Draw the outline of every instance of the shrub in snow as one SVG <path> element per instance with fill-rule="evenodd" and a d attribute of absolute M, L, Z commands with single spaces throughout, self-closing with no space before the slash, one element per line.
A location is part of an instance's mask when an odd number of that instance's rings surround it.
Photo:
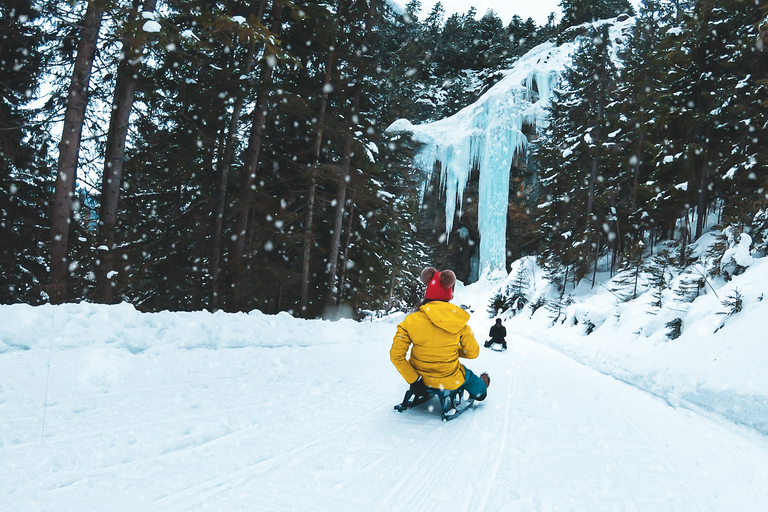
<path fill-rule="evenodd" d="M 541 262 L 546 274 L 546 279 L 558 292 L 562 293 L 564 292 L 570 269 L 569 265 L 560 265 L 558 264 L 550 265 L 545 262 Z"/>
<path fill-rule="evenodd" d="M 664 325 L 669 329 L 666 335 L 668 339 L 672 340 L 676 339 L 681 336 L 682 331 L 682 327 L 683 323 L 681 318 L 675 318 Z"/>
<path fill-rule="evenodd" d="M 722 275 L 720 263 L 726 250 L 728 249 L 728 243 L 726 235 L 722 232 L 715 235 L 715 241 L 707 248 L 706 255 L 710 262 L 712 262 L 709 271 L 709 275 L 713 277 Z"/>
<path fill-rule="evenodd" d="M 645 290 L 645 283 L 643 277 L 645 270 L 643 263 L 643 258 L 644 244 L 639 242 L 628 249 L 625 259 L 619 273 L 613 281 L 614 286 L 612 290 L 617 297 L 624 302 L 636 299 Z"/>
<path fill-rule="evenodd" d="M 545 297 L 541 294 L 536 300 L 530 303 L 531 312 L 530 317 L 532 317 L 536 312 L 536 311 L 545 306 L 547 302 Z"/>
<path fill-rule="evenodd" d="M 574 300 L 572 295 L 570 294 L 564 297 L 562 296 L 546 303 L 546 307 L 551 313 L 550 317 L 553 325 L 562 317 L 561 323 L 567 319 L 566 313 L 569 306 L 573 304 Z"/>
<path fill-rule="evenodd" d="M 743 308 L 743 296 L 740 291 L 736 288 L 721 301 L 721 304 L 727 309 L 722 312 L 718 312 L 718 314 L 730 316 L 740 312 Z"/>
<path fill-rule="evenodd" d="M 674 291 L 676 298 L 679 302 L 692 303 L 699 295 L 699 291 L 704 285 L 704 277 L 702 276 L 693 275 L 689 273 L 681 276 L 674 287 Z"/>
<path fill-rule="evenodd" d="M 754 217 L 751 224 L 751 233 L 753 237 L 754 250 L 762 255 L 766 255 L 768 252 L 768 210 L 760 210 Z"/>
<path fill-rule="evenodd" d="M 503 292 L 499 291 L 492 296 L 487 310 L 490 316 L 491 317 L 495 317 L 500 315 L 509 309 L 509 305 L 507 301 L 507 298 Z"/>
<path fill-rule="evenodd" d="M 724 252 L 718 266 L 721 274 L 728 280 L 733 276 L 739 275 L 755 261 L 751 255 L 752 237 L 746 233 L 740 232 L 740 228 L 732 226 L 728 226 L 723 232 L 727 242 L 727 248 Z"/>
<path fill-rule="evenodd" d="M 492 296 L 488 309 L 488 313 L 492 316 L 497 316 L 504 312 L 511 311 L 515 314 L 523 310 L 530 301 L 528 296 L 532 291 L 530 271 L 521 263 L 510 275 L 511 279 L 507 280 L 506 285 L 503 289 Z"/>
<path fill-rule="evenodd" d="M 653 309 L 652 314 L 655 314 L 663 308 L 663 293 L 668 287 L 666 275 L 671 262 L 671 257 L 669 251 L 663 250 L 656 256 L 651 259 L 651 263 L 645 268 L 649 275 L 649 285 L 651 289 L 652 300 L 650 305 Z"/>
<path fill-rule="evenodd" d="M 508 295 L 504 292 L 498 292 L 492 296 L 489 306 L 487 310 L 490 316 L 493 317 L 498 316 L 508 311 L 512 311 L 515 314 L 523 309 L 528 302 L 527 298 L 523 296 L 514 295 Z"/>

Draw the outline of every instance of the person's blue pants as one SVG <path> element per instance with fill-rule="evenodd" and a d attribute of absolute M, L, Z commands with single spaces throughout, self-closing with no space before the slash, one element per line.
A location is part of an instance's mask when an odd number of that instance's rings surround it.
<path fill-rule="evenodd" d="M 469 393 L 470 397 L 476 400 L 481 401 L 485 399 L 487 395 L 487 387 L 483 380 L 478 377 L 470 370 L 464 366 L 466 375 L 466 379 L 464 384 L 461 387 Z"/>

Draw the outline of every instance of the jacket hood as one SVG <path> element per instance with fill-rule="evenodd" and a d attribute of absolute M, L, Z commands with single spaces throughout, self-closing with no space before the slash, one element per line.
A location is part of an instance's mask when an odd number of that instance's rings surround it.
<path fill-rule="evenodd" d="M 421 306 L 419 310 L 425 313 L 431 322 L 441 329 L 451 333 L 456 333 L 463 329 L 470 317 L 469 313 L 458 306 L 448 302 L 438 301 L 431 301 Z"/>

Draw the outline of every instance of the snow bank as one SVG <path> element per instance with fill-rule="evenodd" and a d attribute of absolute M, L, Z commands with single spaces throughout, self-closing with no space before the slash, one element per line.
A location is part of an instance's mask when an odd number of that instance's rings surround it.
<path fill-rule="evenodd" d="M 593 290 L 588 282 L 568 291 L 574 301 L 553 325 L 553 312 L 542 306 L 532 316 L 530 305 L 514 316 L 504 315 L 511 349 L 519 335 L 548 346 L 588 366 L 661 397 L 674 407 L 684 407 L 746 426 L 768 435 L 768 379 L 764 376 L 768 361 L 768 350 L 763 323 L 768 314 L 768 258 L 759 258 L 745 250 L 746 236 L 732 242 L 740 261 L 751 265 L 730 281 L 710 278 L 693 303 L 680 302 L 672 290 L 691 275 L 678 274 L 663 295 L 663 308 L 652 307 L 651 290 L 643 280 L 638 298 L 623 303 L 612 289 L 616 283 L 603 274 Z M 26 352 L 38 363 L 34 382 L 45 385 L 45 363 L 51 348 L 56 355 L 58 372 L 65 370 L 86 389 L 105 387 L 147 370 L 140 365 L 159 364 L 166 357 L 199 357 L 210 350 L 212 364 L 222 357 L 238 358 L 236 349 L 275 349 L 275 358 L 297 353 L 298 346 L 341 352 L 358 345 L 386 361 L 386 352 L 402 313 L 364 322 L 296 319 L 287 314 L 182 312 L 140 313 L 127 303 L 109 306 L 83 303 L 54 306 L 0 305 L 0 355 L 19 379 L 32 369 L 16 365 Z M 470 324 L 481 342 L 493 322 L 487 311 L 491 296 L 515 283 L 515 271 L 507 277 L 496 272 L 469 286 L 457 285 L 454 301 L 472 311 Z M 554 300 L 555 295 L 532 258 L 524 258 L 512 268 L 529 270 L 531 302 L 541 295 Z M 682 321 L 682 334 L 676 339 L 669 339 L 667 323 L 677 317 Z M 39 397 L 43 391 L 16 388 L 0 381 L 0 391 L 26 393 Z M 704 255 L 715 237 L 710 234 L 701 239 L 694 253 Z M 739 313 L 723 304 L 738 291 L 742 301 Z"/>
<path fill-rule="evenodd" d="M 768 435 L 768 379 L 764 376 L 768 363 L 768 345 L 764 333 L 768 306 L 768 258 L 755 259 L 749 253 L 747 236 L 743 235 L 725 255 L 750 267 L 730 281 L 708 278 L 698 297 L 691 303 L 681 302 L 672 291 L 682 279 L 690 278 L 690 274 L 677 275 L 663 295 L 663 308 L 652 307 L 652 290 L 642 281 L 637 299 L 623 302 L 614 294 L 615 282 L 604 274 L 594 289 L 584 282 L 574 290 L 567 288 L 574 301 L 563 316 L 553 324 L 554 313 L 542 307 L 532 315 L 530 308 L 515 316 L 506 314 L 507 331 L 541 342 L 586 365 L 661 397 L 675 407 L 684 407 L 746 426 Z M 553 300 L 555 293 L 544 279 L 535 280 L 535 296 L 544 295 Z M 677 339 L 670 339 L 668 321 L 682 320 L 682 333 Z M 735 313 L 727 303 L 738 293 L 742 300 L 742 310 Z M 696 252 L 705 253 L 701 240 Z M 715 239 L 711 235 L 703 238 L 708 244 Z"/>
<path fill-rule="evenodd" d="M 173 312 L 141 313 L 130 304 L 108 305 L 83 303 L 54 306 L 48 305 L 35 307 L 23 305 L 0 306 L 0 354 L 18 350 L 47 349 L 52 346 L 58 349 L 72 349 L 80 347 L 101 345 L 122 348 L 135 354 L 151 348 L 166 347 L 192 349 L 220 349 L 249 347 L 306 346 L 324 344 L 353 342 L 364 343 L 371 339 L 372 330 L 391 331 L 396 317 L 362 323 L 344 319 L 334 322 L 323 320 L 306 320 L 296 319 L 286 313 L 267 315 L 257 311 L 246 313 Z"/>

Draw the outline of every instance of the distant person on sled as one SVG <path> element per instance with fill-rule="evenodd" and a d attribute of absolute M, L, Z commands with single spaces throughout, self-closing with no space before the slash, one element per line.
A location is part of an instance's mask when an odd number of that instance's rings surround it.
<path fill-rule="evenodd" d="M 455 390 L 461 387 L 468 392 L 471 398 L 480 401 L 485 400 L 490 380 L 487 373 L 481 373 L 480 378 L 459 362 L 459 358 L 473 359 L 479 356 L 479 346 L 467 322 L 470 316 L 465 310 L 449 302 L 453 297 L 453 290 L 456 280 L 455 274 L 450 269 L 439 272 L 432 266 L 422 271 L 421 278 L 427 286 L 424 298 L 413 312 L 408 315 L 398 326 L 390 352 L 391 360 L 404 379 L 410 384 L 410 390 L 418 397 L 428 395 L 427 388 Z M 411 347 L 410 359 L 405 359 Z"/>
<path fill-rule="evenodd" d="M 489 334 L 490 338 L 484 345 L 486 348 L 490 348 L 495 344 L 501 344 L 503 350 L 507 350 L 507 344 L 505 339 L 506 335 L 506 329 L 502 324 L 501 319 L 497 318 L 495 325 L 490 328 Z"/>

